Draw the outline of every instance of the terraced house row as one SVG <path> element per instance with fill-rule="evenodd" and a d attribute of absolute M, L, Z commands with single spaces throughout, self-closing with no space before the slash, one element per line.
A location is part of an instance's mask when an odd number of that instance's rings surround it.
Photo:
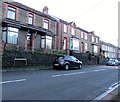
<path fill-rule="evenodd" d="M 63 52 L 66 54 L 81 53 L 85 53 L 89 51 L 91 53 L 96 56 L 110 57 L 114 57 L 116 58 L 120 57 L 120 49 L 111 44 L 106 43 L 102 43 L 102 41 L 100 41 L 100 37 L 97 36 L 94 32 L 95 31 L 88 31 L 76 26 L 75 22 L 74 21 L 70 22 L 67 22 L 59 18 L 52 15 L 49 15 L 48 10 L 49 10 L 47 6 L 43 8 L 43 12 L 38 11 L 22 4 L 17 2 L 2 2 L 2 11 L 2 36 L 3 54 L 7 51 L 12 51 L 31 52 L 41 52 L 46 53 L 51 52 Z M 104 45 L 109 46 L 111 52 L 109 52 L 109 50 L 104 49 Z"/>

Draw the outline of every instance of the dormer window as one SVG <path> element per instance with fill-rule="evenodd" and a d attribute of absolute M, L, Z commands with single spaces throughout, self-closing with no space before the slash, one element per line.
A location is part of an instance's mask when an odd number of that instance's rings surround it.
<path fill-rule="evenodd" d="M 16 9 L 12 7 L 9 6 L 8 9 L 8 13 L 7 18 L 14 19 L 15 21 L 16 17 Z"/>

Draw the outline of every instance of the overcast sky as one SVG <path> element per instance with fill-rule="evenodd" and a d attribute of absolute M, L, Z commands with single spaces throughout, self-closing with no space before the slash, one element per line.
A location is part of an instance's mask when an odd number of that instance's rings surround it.
<path fill-rule="evenodd" d="M 42 11 L 43 7 L 48 6 L 49 10 L 49 14 L 51 14 L 64 20 L 68 22 L 75 21 L 76 25 L 77 26 L 88 31 L 94 31 L 96 35 L 100 37 L 101 39 L 102 40 L 108 43 L 108 42 L 117 46 L 118 44 L 117 39 L 118 41 L 118 4 L 119 0 L 13 0 L 19 2 L 20 2 L 24 4 L 37 10 Z"/>

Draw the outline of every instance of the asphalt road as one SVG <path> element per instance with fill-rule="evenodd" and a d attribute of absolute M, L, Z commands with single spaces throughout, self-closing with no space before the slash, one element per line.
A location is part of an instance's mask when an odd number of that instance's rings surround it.
<path fill-rule="evenodd" d="M 117 84 L 119 78 L 118 73 L 119 70 L 118 67 L 114 66 L 86 66 L 79 70 L 73 69 L 75 70 L 67 70 L 69 71 L 61 70 L 42 70 L 26 71 L 6 72 L 5 71 L 2 75 L 2 82 L 0 82 L 1 85 L 2 83 L 2 99 L 5 100 L 92 100 L 108 90 L 112 85 L 113 88 L 116 82 Z"/>

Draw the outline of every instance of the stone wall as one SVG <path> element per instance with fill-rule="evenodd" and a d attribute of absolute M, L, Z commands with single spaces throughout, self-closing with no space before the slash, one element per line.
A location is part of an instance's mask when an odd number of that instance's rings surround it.
<path fill-rule="evenodd" d="M 53 55 L 49 53 L 44 54 L 46 53 L 37 52 L 33 52 L 35 53 L 29 52 L 13 51 L 7 50 L 9 51 L 5 51 L 2 58 L 2 65 L 3 69 L 5 67 L 14 67 L 14 58 L 26 58 L 27 60 L 27 66 L 52 66 L 52 60 L 54 59 L 54 55 Z M 99 58 L 99 60 L 98 62 L 98 57 L 94 56 L 91 56 L 90 60 L 87 54 L 88 53 L 74 53 L 73 56 L 74 56 L 83 62 L 83 65 L 95 65 L 99 64 L 102 65 L 106 65 L 107 59 L 103 58 Z M 25 66 L 25 61 L 16 61 L 15 66 L 20 66 L 18 67 Z"/>
<path fill-rule="evenodd" d="M 51 66 L 52 64 L 53 56 L 52 56 L 49 54 L 35 53 L 28 52 L 24 52 L 10 51 L 5 51 L 2 58 L 3 62 L 2 60 L 2 65 L 3 69 L 5 67 L 14 67 L 14 62 L 14 58 L 26 58 L 27 60 L 27 66 L 43 66 L 41 65 Z M 25 62 L 23 61 L 16 61 L 16 65 L 15 63 L 16 66 L 21 66 L 19 67 L 24 66 L 25 66 Z"/>
<path fill-rule="evenodd" d="M 74 53 L 73 56 L 74 56 L 83 62 L 84 65 L 96 65 L 97 63 L 97 57 L 93 56 L 91 56 L 91 59 L 89 59 L 87 54 L 85 53 Z"/>

